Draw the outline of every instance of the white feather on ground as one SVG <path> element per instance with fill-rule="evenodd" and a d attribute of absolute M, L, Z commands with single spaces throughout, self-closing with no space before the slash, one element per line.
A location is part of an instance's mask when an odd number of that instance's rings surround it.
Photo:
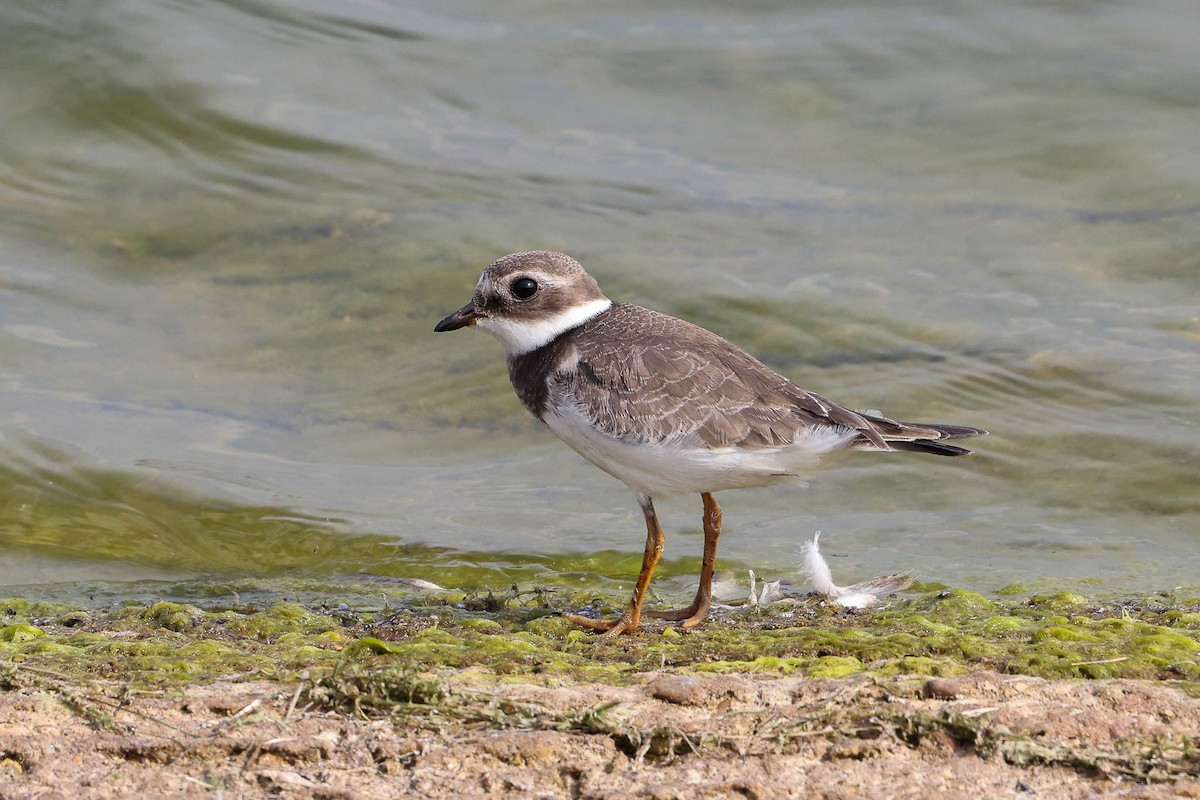
<path fill-rule="evenodd" d="M 846 587 L 841 587 L 834 584 L 831 571 L 819 549 L 820 531 L 816 531 L 812 541 L 804 544 L 802 548 L 803 568 L 810 580 L 816 593 L 845 607 L 852 608 L 866 608 L 882 602 L 882 597 L 905 589 L 912 585 L 913 579 L 908 573 L 877 577 Z"/>

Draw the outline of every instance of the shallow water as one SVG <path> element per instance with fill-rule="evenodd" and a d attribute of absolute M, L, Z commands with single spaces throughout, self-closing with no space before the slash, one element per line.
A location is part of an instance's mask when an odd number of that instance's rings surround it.
<path fill-rule="evenodd" d="M 465 585 L 574 582 L 627 586 L 640 563 L 641 519 L 627 490 L 574 455 L 524 412 L 508 387 L 499 345 L 480 334 L 433 335 L 432 323 L 467 300 L 480 269 L 510 250 L 554 247 L 580 257 L 611 295 L 689 318 L 734 340 L 805 386 L 849 406 L 990 429 L 971 459 L 852 455 L 813 477 L 810 489 L 725 493 L 724 574 L 792 577 L 803 541 L 819 530 L 838 579 L 912 568 L 921 579 L 990 591 L 1012 583 L 1138 591 L 1196 583 L 1200 562 L 1200 66 L 1200 17 L 1189 0 L 1137 3 L 838 3 L 800 9 L 788 4 L 610 4 L 581 13 L 543 2 L 505 10 L 486 3 L 111 2 L 75 7 L 19 1 L 0 8 L 0 554 L 0 585 L 126 586 L 132 595 L 161 581 L 370 572 Z M 698 499 L 660 503 L 669 541 L 661 594 L 686 593 L 700 550 Z"/>

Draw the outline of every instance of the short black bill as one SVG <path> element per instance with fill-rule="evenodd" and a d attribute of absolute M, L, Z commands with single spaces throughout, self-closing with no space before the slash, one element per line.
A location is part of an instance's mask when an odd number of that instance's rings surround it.
<path fill-rule="evenodd" d="M 435 332 L 443 332 L 455 330 L 468 326 L 474 325 L 479 317 L 474 307 L 473 303 L 469 303 L 465 306 L 441 320 L 434 328 Z"/>

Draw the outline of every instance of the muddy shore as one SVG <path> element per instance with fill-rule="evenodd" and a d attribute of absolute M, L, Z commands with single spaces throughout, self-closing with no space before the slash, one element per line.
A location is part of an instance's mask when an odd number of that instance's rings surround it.
<path fill-rule="evenodd" d="M 928 590 L 873 612 L 849 614 L 803 598 L 754 609 L 728 609 L 694 632 L 659 625 L 617 641 L 597 641 L 556 617 L 558 599 L 516 589 L 508 595 L 413 594 L 371 609 L 375 589 L 332 606 L 305 597 L 255 606 L 218 602 L 125 604 L 89 609 L 13 598 L 0 604 L 0 799 L 75 797 L 483 797 L 657 798 L 1200 797 L 1200 601 L 1178 594 L 1096 600 L 1067 594 L 995 600 L 955 590 Z"/>

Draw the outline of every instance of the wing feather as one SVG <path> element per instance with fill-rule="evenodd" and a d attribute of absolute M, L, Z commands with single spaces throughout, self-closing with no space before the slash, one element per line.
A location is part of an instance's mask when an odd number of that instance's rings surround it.
<path fill-rule="evenodd" d="M 571 332 L 569 344 L 578 361 L 563 364 L 550 384 L 555 402 L 575 404 L 597 428 L 615 437 L 642 442 L 672 441 L 696 447 L 766 449 L 784 447 L 817 430 L 857 431 L 857 436 L 846 440 L 846 447 L 883 450 L 900 449 L 955 456 L 970 451 L 950 445 L 934 444 L 936 440 L 984 435 L 985 431 L 964 426 L 898 422 L 874 413 L 852 411 L 804 389 L 717 335 L 685 321 L 637 306 L 615 302 L 611 309 Z"/>
<path fill-rule="evenodd" d="M 635 306 L 617 304 L 572 339 L 579 363 L 558 373 L 552 391 L 581 408 L 598 428 L 613 436 L 639 441 L 675 440 L 709 447 L 775 448 L 790 444 L 817 425 L 871 431 L 871 426 L 860 414 L 844 409 L 800 388 L 756 359 L 712 333 L 684 321 Z"/>

